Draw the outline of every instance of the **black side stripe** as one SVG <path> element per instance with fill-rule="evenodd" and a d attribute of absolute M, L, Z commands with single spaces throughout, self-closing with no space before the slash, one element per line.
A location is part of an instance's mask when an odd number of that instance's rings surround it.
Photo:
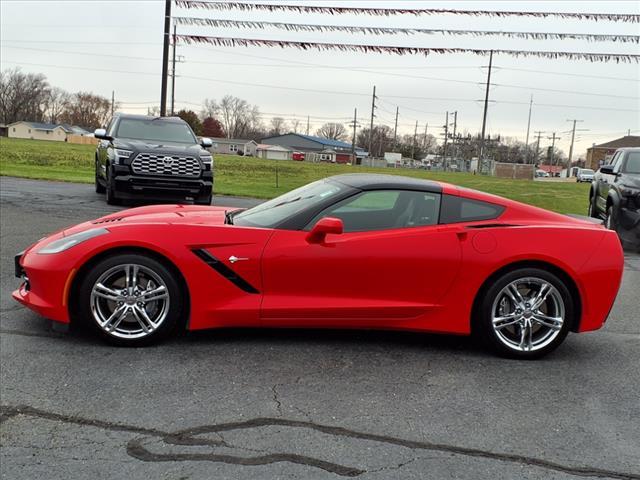
<path fill-rule="evenodd" d="M 259 293 L 259 291 L 225 264 L 206 250 L 204 249 L 193 249 L 193 253 L 201 259 L 217 272 L 245 292 L 255 294 Z"/>

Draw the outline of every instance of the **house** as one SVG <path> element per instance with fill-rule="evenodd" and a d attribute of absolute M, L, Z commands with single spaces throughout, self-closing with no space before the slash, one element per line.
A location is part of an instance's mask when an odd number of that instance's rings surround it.
<path fill-rule="evenodd" d="M 608 161 L 617 148 L 634 147 L 640 147 L 640 136 L 634 136 L 628 135 L 612 141 L 600 144 L 599 145 L 593 144 L 593 146 L 587 149 L 587 155 L 585 165 L 585 167 L 595 170 Z"/>
<path fill-rule="evenodd" d="M 538 170 L 546 171 L 544 172 L 548 173 L 550 177 L 559 177 L 561 173 L 564 169 L 562 166 L 556 165 L 544 165 L 542 164 L 537 167 Z"/>
<path fill-rule="evenodd" d="M 258 144 L 256 150 L 256 156 L 263 159 L 283 160 L 287 160 L 291 159 L 292 154 L 292 150 L 278 145 Z"/>
<path fill-rule="evenodd" d="M 296 152 L 305 152 L 305 161 L 323 161 L 339 163 L 347 163 L 352 162 L 352 144 L 341 141 L 328 139 L 314 136 L 293 133 L 269 137 L 262 139 L 262 144 L 276 145 L 284 147 Z M 365 152 L 357 146 L 355 150 L 356 156 L 356 161 L 366 156 Z"/>
<path fill-rule="evenodd" d="M 72 132 L 61 125 L 46 123 L 19 121 L 8 125 L 8 137 L 15 138 L 45 140 L 62 141 L 66 141 L 68 133 Z"/>
<path fill-rule="evenodd" d="M 235 154 L 249 156 L 256 156 L 256 149 L 258 145 L 256 141 L 245 139 L 213 138 L 212 138 L 213 144 L 210 150 L 211 152 L 219 154 L 229 154 L 233 155 Z"/>

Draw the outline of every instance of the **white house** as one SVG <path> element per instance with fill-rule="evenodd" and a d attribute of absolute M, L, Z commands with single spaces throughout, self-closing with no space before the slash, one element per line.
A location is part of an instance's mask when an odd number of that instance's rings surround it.
<path fill-rule="evenodd" d="M 240 139 L 216 138 L 212 138 L 213 144 L 210 150 L 211 152 L 221 154 L 241 154 L 247 156 L 255 156 L 258 144 L 254 140 Z"/>
<path fill-rule="evenodd" d="M 256 156 L 263 159 L 284 160 L 290 160 L 291 158 L 292 150 L 278 145 L 258 144 L 256 150 Z"/>
<path fill-rule="evenodd" d="M 33 139 L 42 140 L 65 141 L 68 133 L 72 133 L 65 126 L 47 123 L 19 121 L 8 125 L 7 130 L 8 137 L 12 138 Z"/>

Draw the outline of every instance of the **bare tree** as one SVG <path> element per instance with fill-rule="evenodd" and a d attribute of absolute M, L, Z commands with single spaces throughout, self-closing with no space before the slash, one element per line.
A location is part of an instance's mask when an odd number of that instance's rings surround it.
<path fill-rule="evenodd" d="M 67 107 L 71 99 L 71 95 L 66 91 L 58 87 L 53 87 L 49 92 L 47 100 L 46 116 L 48 121 L 53 124 L 58 123 L 59 119 Z"/>
<path fill-rule="evenodd" d="M 286 132 L 287 126 L 286 121 L 281 117 L 273 117 L 270 122 L 271 128 L 269 134 L 273 136 L 281 135 Z"/>
<path fill-rule="evenodd" d="M 219 104 L 213 99 L 205 99 L 203 103 L 203 107 L 200 112 L 200 116 L 202 119 L 211 118 L 216 118 L 220 110 Z"/>
<path fill-rule="evenodd" d="M 261 126 L 260 113 L 258 107 L 250 105 L 247 101 L 227 94 L 220 102 L 220 119 L 223 125 L 228 138 L 238 138 L 249 135 L 253 131 L 257 130 Z"/>
<path fill-rule="evenodd" d="M 49 91 L 49 85 L 44 75 L 40 74 L 24 73 L 18 68 L 11 70 L 7 70 L 0 73 L 0 121 L 7 124 L 23 120 L 36 121 L 43 121 L 45 118 L 45 113 Z"/>
<path fill-rule="evenodd" d="M 158 106 L 152 106 L 154 107 L 149 107 L 147 110 L 147 115 L 157 117 L 161 116 L 160 115 L 160 107 Z"/>
<path fill-rule="evenodd" d="M 111 103 L 109 99 L 89 92 L 79 92 L 74 94 L 60 118 L 62 122 L 93 129 L 103 126 L 107 123 L 111 112 Z"/>
<path fill-rule="evenodd" d="M 300 124 L 301 124 L 300 120 L 296 119 L 295 118 L 292 122 L 291 120 L 291 131 L 294 133 L 299 133 L 300 129 Z"/>
<path fill-rule="evenodd" d="M 326 123 L 318 129 L 316 133 L 320 137 L 333 140 L 345 140 L 347 137 L 347 133 L 346 129 L 344 125 L 339 123 Z"/>

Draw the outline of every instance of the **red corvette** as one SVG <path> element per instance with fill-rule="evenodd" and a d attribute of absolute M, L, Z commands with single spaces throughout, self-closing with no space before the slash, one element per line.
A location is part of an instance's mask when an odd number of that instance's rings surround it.
<path fill-rule="evenodd" d="M 390 175 L 350 174 L 319 180 L 248 210 L 229 210 L 222 207 L 167 205 L 132 208 L 69 228 L 43 239 L 16 257 L 16 274 L 24 279 L 14 298 L 40 314 L 61 323 L 86 323 L 105 339 L 120 345 L 143 346 L 179 330 L 245 326 L 258 327 L 373 328 L 463 334 L 476 333 L 499 354 L 523 358 L 537 358 L 556 348 L 570 331 L 583 332 L 601 328 L 609 313 L 621 282 L 623 255 L 616 233 L 598 225 L 491 195 L 446 184 Z"/>

